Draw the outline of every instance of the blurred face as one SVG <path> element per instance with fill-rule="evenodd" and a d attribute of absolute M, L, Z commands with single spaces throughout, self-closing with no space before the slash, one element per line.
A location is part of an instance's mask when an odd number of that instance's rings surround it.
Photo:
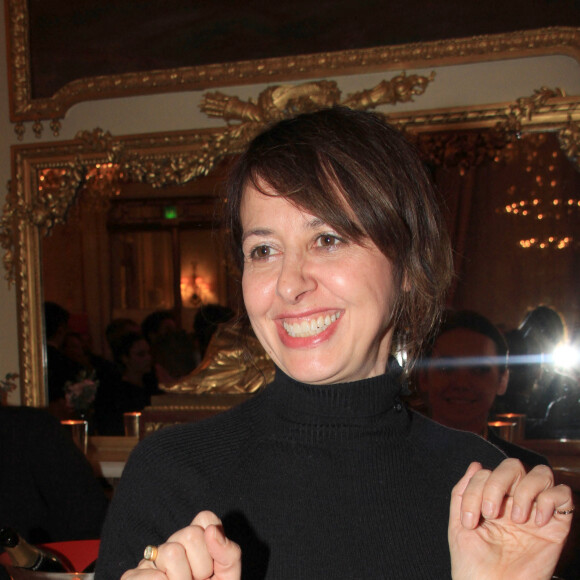
<path fill-rule="evenodd" d="M 150 371 L 152 367 L 152 359 L 148 342 L 144 338 L 135 342 L 129 350 L 129 356 L 125 356 L 123 359 L 126 369 L 132 373 L 140 375 L 144 375 Z"/>
<path fill-rule="evenodd" d="M 443 334 L 438 338 L 434 346 L 432 357 L 421 384 L 422 389 L 427 392 L 433 419 L 449 427 L 483 433 L 486 425 L 489 412 L 496 395 L 505 393 L 508 375 L 507 371 L 502 372 L 498 366 L 491 363 L 492 357 L 498 356 L 495 344 L 489 337 L 467 329 L 454 329 Z M 461 365 L 461 359 L 477 358 L 468 365 Z"/>
<path fill-rule="evenodd" d="M 295 207 L 283 198 L 264 195 L 250 185 L 244 191 L 241 208 L 244 259 L 243 284 L 244 302 L 253 328 L 258 338 L 277 366 L 296 380 L 313 384 L 347 382 L 379 375 L 385 372 L 391 345 L 392 329 L 389 324 L 396 295 L 392 264 L 370 241 L 364 247 L 345 240 L 323 221 Z"/>

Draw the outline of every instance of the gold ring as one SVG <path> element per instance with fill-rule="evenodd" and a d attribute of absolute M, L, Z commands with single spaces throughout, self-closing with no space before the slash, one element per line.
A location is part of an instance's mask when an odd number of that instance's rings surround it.
<path fill-rule="evenodd" d="M 150 561 L 154 564 L 158 554 L 158 550 L 157 546 L 151 545 L 146 546 L 146 547 L 144 551 L 144 556 L 143 554 L 144 559 Z"/>
<path fill-rule="evenodd" d="M 554 514 L 564 515 L 568 515 L 572 514 L 575 510 L 575 507 L 571 507 L 571 508 L 561 510 L 557 509 L 554 510 Z"/>

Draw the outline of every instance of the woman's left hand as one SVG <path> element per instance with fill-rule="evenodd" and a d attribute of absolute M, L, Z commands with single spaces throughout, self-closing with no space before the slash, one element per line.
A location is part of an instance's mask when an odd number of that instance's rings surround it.
<path fill-rule="evenodd" d="M 472 463 L 464 476 L 453 489 L 451 502 L 448 535 L 451 556 L 452 580 L 542 580 L 551 578 L 571 526 L 572 514 L 559 514 L 555 512 L 573 509 L 571 489 L 564 485 L 555 486 L 552 472 L 547 466 L 537 466 L 527 474 L 519 460 L 505 459 L 494 471 L 484 470 L 479 463 Z"/>
<path fill-rule="evenodd" d="M 128 570 L 122 575 L 121 580 L 241 580 L 241 551 L 238 545 L 225 537 L 221 521 L 213 512 L 203 511 L 196 516 L 190 525 L 172 534 L 165 543 L 155 547 L 155 554 L 152 558 L 141 560 L 136 568 Z"/>

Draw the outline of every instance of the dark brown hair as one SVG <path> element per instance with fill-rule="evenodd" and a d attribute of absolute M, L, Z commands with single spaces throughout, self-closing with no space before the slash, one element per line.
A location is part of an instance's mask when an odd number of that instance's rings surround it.
<path fill-rule="evenodd" d="M 362 245 L 369 239 L 393 262 L 399 292 L 393 318 L 394 330 L 394 343 L 406 350 L 409 362 L 415 359 L 424 341 L 438 321 L 452 273 L 451 251 L 441 215 L 430 180 L 415 150 L 402 135 L 376 114 L 351 110 L 343 107 L 334 107 L 279 122 L 255 138 L 233 168 L 228 182 L 225 224 L 228 230 L 236 264 L 243 270 L 242 237 L 240 210 L 244 188 L 250 183 L 262 192 L 265 184 L 299 208 L 325 221 L 342 236 Z"/>

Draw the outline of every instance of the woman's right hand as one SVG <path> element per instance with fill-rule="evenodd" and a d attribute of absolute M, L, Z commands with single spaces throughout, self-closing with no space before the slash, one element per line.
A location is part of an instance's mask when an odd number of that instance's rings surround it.
<path fill-rule="evenodd" d="M 189 526 L 174 533 L 165 543 L 158 546 L 155 561 L 142 559 L 137 568 L 129 570 L 123 574 L 121 580 L 233 580 L 241 580 L 241 551 L 239 546 L 224 536 L 221 520 L 211 512 L 205 511 L 199 513 Z"/>

